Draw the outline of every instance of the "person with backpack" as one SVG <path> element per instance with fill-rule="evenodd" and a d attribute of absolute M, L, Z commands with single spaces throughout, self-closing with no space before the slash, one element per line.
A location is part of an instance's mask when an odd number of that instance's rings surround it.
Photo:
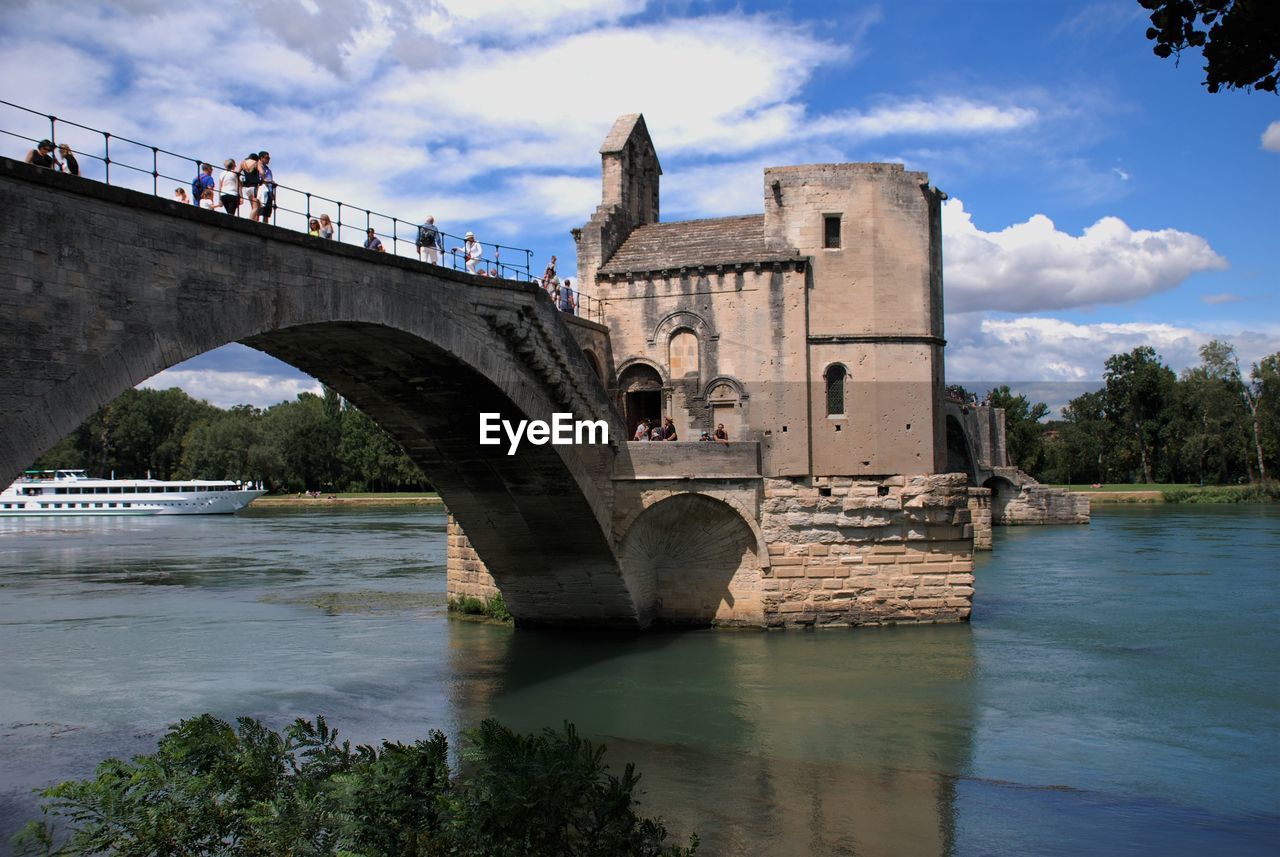
<path fill-rule="evenodd" d="M 575 314 L 577 306 L 576 297 L 575 293 L 571 285 L 571 280 L 566 278 L 560 286 L 558 300 L 558 305 L 560 310 L 571 315 Z"/>
<path fill-rule="evenodd" d="M 434 221 L 434 217 L 429 215 L 418 228 L 418 234 L 416 245 L 420 260 L 432 264 L 439 264 L 439 255 L 443 250 L 441 235 Z"/>
<path fill-rule="evenodd" d="M 204 197 L 204 191 L 207 190 L 213 191 L 216 186 L 215 181 L 212 176 L 212 165 L 203 162 L 197 175 L 191 183 L 191 199 L 192 203 L 198 206 Z"/>

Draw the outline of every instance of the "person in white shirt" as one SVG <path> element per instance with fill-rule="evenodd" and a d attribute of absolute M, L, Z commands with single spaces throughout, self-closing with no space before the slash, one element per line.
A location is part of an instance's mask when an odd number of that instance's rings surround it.
<path fill-rule="evenodd" d="M 233 216 L 238 213 L 241 195 L 240 179 L 236 160 L 228 158 L 224 162 L 224 169 L 218 180 L 218 190 L 224 210 Z"/>
<path fill-rule="evenodd" d="M 454 253 L 461 252 L 464 254 L 464 258 L 466 269 L 469 273 L 478 274 L 477 267 L 482 258 L 483 252 L 482 246 L 476 240 L 473 232 L 468 231 L 465 235 L 464 247 L 459 248 L 455 248 Z"/>

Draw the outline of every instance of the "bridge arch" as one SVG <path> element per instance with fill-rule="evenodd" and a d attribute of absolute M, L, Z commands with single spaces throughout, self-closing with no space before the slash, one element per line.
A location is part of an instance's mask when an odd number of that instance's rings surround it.
<path fill-rule="evenodd" d="M 0 243 L 24 262 L 5 301 L 22 308 L 0 323 L 0 467 L 12 476 L 117 395 L 161 370 L 235 340 L 271 354 L 318 378 L 358 406 L 392 435 L 432 480 L 498 584 L 515 616 L 531 623 L 590 618 L 602 624 L 637 625 L 640 616 L 623 581 L 611 540 L 611 489 L 607 475 L 625 430 L 573 333 L 537 286 L 480 278 L 35 168 L 6 159 L 0 162 Z M 523 445 L 514 456 L 505 447 L 479 445 L 479 413 L 500 413 L 505 420 L 551 420 L 558 411 L 608 423 L 611 444 L 588 446 Z M 565 617 L 565 597 L 583 605 L 575 617 Z"/>
<path fill-rule="evenodd" d="M 653 502 L 630 518 L 620 545 L 620 556 L 637 603 L 652 604 L 654 620 L 666 624 L 685 625 L 734 624 L 761 624 L 764 613 L 760 593 L 762 557 L 768 557 L 757 527 L 732 501 L 699 492 L 678 492 Z"/>

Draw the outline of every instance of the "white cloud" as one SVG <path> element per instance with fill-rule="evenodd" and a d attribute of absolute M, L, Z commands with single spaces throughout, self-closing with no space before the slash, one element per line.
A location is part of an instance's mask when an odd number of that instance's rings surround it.
<path fill-rule="evenodd" d="M 859 139 L 904 134 L 967 134 L 1010 131 L 1028 126 L 1037 120 L 1037 111 L 1031 108 L 998 106 L 960 98 L 943 97 L 935 100 L 914 100 L 883 106 L 869 112 L 849 111 L 836 114 L 815 123 L 814 133 L 823 134 L 845 134 Z"/>
<path fill-rule="evenodd" d="M 1228 264 L 1199 236 L 1173 229 L 1135 230 L 1116 217 L 1103 217 L 1077 237 L 1058 230 L 1049 218 L 1041 214 L 997 232 L 985 232 L 976 227 L 959 198 L 944 203 L 945 276 L 948 308 L 957 311 L 991 309 L 1012 312 L 1029 312 L 1127 302 L 1171 289 L 1197 271 L 1225 269 Z"/>
<path fill-rule="evenodd" d="M 1280 121 L 1275 121 L 1268 126 L 1261 136 L 1261 148 L 1267 151 L 1274 152 L 1280 152 Z"/>
<path fill-rule="evenodd" d="M 171 369 L 152 377 L 137 386 L 147 389 L 167 389 L 177 386 L 194 398 L 203 400 L 224 409 L 240 404 L 249 404 L 263 408 L 285 401 L 292 401 L 302 392 L 322 393 L 320 382 L 299 373 L 289 376 L 238 371 Z"/>
<path fill-rule="evenodd" d="M 1195 325 L 1141 322 L 1081 324 L 1053 318 L 1029 317 L 998 319 L 978 314 L 947 316 L 946 372 L 948 379 L 974 379 L 996 383 L 1042 381 L 1074 385 L 1101 380 L 1106 359 L 1115 353 L 1127 353 L 1140 346 L 1151 345 L 1166 363 L 1177 372 L 1200 363 L 1199 347 L 1215 338 L 1234 344 L 1244 370 L 1264 356 L 1280 350 L 1280 324 L 1230 323 Z"/>

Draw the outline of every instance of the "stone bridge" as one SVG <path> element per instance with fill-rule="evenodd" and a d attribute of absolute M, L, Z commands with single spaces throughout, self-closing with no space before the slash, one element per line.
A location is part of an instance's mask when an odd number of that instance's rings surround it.
<path fill-rule="evenodd" d="M 229 342 L 243 342 L 315 376 L 360 408 L 396 439 L 433 482 L 450 510 L 448 567 L 450 595 L 501 593 L 520 622 L 643 628 L 649 624 L 842 625 L 957 621 L 967 617 L 972 593 L 972 540 L 960 474 L 836 477 L 772 472 L 760 442 L 628 444 L 613 399 L 616 374 L 607 327 L 560 314 L 536 285 L 481 278 L 0 159 L 0 478 L 10 478 L 119 394 L 167 368 Z M 517 454 L 478 443 L 480 412 L 549 422 L 555 412 L 607 423 L 611 444 L 521 446 Z"/>
<path fill-rule="evenodd" d="M 966 473 L 974 490 L 971 506 L 975 521 L 984 517 L 998 525 L 1043 524 L 1074 524 L 1089 523 L 1090 506 L 1088 497 L 1061 489 L 1042 485 L 1010 462 L 1007 449 L 1003 409 L 984 404 L 971 404 L 948 399 L 945 403 L 949 471 Z M 985 539 L 978 537 L 976 544 L 979 548 L 991 549 L 989 534 Z"/>
<path fill-rule="evenodd" d="M 585 620 L 608 625 L 643 626 L 652 610 L 630 593 L 614 549 L 612 476 L 624 431 L 595 367 L 609 362 L 605 328 L 556 312 L 545 293 L 535 286 L 491 280 L 333 242 L 2 159 L 0 170 L 0 476 L 7 481 L 97 410 L 124 391 L 168 367 L 230 342 L 242 342 L 310 373 L 356 405 L 390 433 L 429 477 L 500 585 L 514 614 L 531 622 Z M 478 443 L 479 413 L 497 412 L 507 419 L 549 420 L 556 411 L 609 423 L 611 445 L 523 445 L 518 455 Z"/>

